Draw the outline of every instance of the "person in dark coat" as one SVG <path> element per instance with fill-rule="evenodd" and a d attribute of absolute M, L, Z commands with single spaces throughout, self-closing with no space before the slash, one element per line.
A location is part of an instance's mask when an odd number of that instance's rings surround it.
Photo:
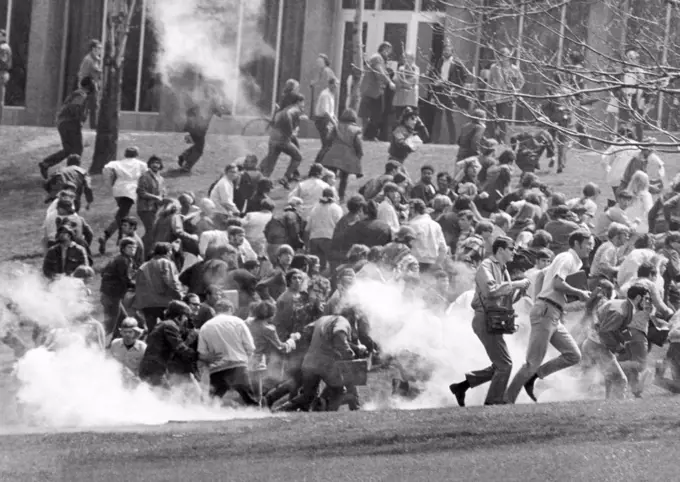
<path fill-rule="evenodd" d="M 268 178 L 260 178 L 255 187 L 255 191 L 245 204 L 244 214 L 258 212 L 263 210 L 262 202 L 266 200 L 272 201 L 269 195 L 273 189 L 273 182 Z"/>
<path fill-rule="evenodd" d="M 191 308 L 181 301 L 175 300 L 169 304 L 164 314 L 165 319 L 156 325 L 146 339 L 147 347 L 139 369 L 139 375 L 142 380 L 151 385 L 165 388 L 169 388 L 168 376 L 170 363 L 175 363 L 178 359 L 187 364 L 192 364 L 199 360 L 199 355 L 197 351 L 187 346 L 182 337 L 182 332 L 192 313 Z M 215 361 L 215 357 L 206 358 L 201 360 L 207 363 Z"/>
<path fill-rule="evenodd" d="M 67 166 L 56 171 L 43 186 L 48 193 L 47 203 L 56 198 L 56 194 L 63 189 L 66 184 L 72 184 L 75 188 L 75 194 L 74 205 L 76 213 L 80 211 L 81 203 L 81 199 L 84 193 L 86 200 L 88 210 L 93 201 L 93 193 L 91 185 L 91 179 L 87 172 L 81 166 L 81 157 L 77 154 L 70 154 L 67 159 Z"/>
<path fill-rule="evenodd" d="M 258 161 L 257 155 L 249 154 L 243 160 L 242 166 L 239 166 L 241 170 L 237 185 L 234 192 L 234 202 L 241 213 L 253 212 L 249 205 L 250 201 L 258 191 L 258 187 L 261 181 L 265 179 L 262 173 L 257 169 Z M 255 212 L 261 209 L 257 206 Z M 238 160 L 235 164 L 239 165 Z"/>
<path fill-rule="evenodd" d="M 486 121 L 486 114 L 484 110 L 480 109 L 474 109 L 472 113 L 472 120 L 464 125 L 458 140 L 459 148 L 457 156 L 457 162 L 471 157 L 478 156 L 482 153 L 482 142 L 486 128 L 485 119 Z"/>
<path fill-rule="evenodd" d="M 437 188 L 433 185 L 434 169 L 430 164 L 426 164 L 421 167 L 421 178 L 419 182 L 412 187 L 410 194 L 410 199 L 421 199 L 429 206 L 437 193 Z"/>
<path fill-rule="evenodd" d="M 357 115 L 355 111 L 351 109 L 346 109 L 340 117 L 339 122 L 330 137 L 330 146 L 321 160 L 321 164 L 337 173 L 340 182 L 338 192 L 340 201 L 344 201 L 349 175 L 354 174 L 359 178 L 363 176 L 363 168 L 362 164 L 363 148 L 361 134 L 361 129 L 357 124 Z"/>
<path fill-rule="evenodd" d="M 186 121 L 184 129 L 191 141 L 191 146 L 178 156 L 178 164 L 183 172 L 190 173 L 195 164 L 198 162 L 204 151 L 206 137 L 212 118 L 216 115 L 220 117 L 227 112 L 226 108 L 221 105 L 217 89 L 211 85 L 205 84 L 200 92 L 195 93 L 194 97 L 190 99 L 189 105 L 186 111 Z"/>
<path fill-rule="evenodd" d="M 88 116 L 88 109 L 89 97 L 95 94 L 95 85 L 91 77 L 85 77 L 80 82 L 80 87 L 67 97 L 57 115 L 57 128 L 61 139 L 62 149 L 46 158 L 39 164 L 40 172 L 43 178 L 47 181 L 49 168 L 58 164 L 72 154 L 82 155 L 84 147 L 83 144 L 82 127 Z"/>
<path fill-rule="evenodd" d="M 365 209 L 366 217 L 351 225 L 345 230 L 345 243 L 351 247 L 355 245 L 364 245 L 370 248 L 374 246 L 384 246 L 392 241 L 392 231 L 389 225 L 385 222 L 377 219 L 377 203 L 374 201 L 369 201 L 366 205 Z"/>
<path fill-rule="evenodd" d="M 57 237 L 58 243 L 48 249 L 43 262 L 43 274 L 49 279 L 54 279 L 61 275 L 71 276 L 78 267 L 83 266 L 89 266 L 87 250 L 74 241 L 74 231 L 67 225 L 61 225 L 57 231 Z"/>
<path fill-rule="evenodd" d="M 100 291 L 100 299 L 104 312 L 104 327 L 106 335 L 113 334 L 117 325 L 127 314 L 122 306 L 123 300 L 128 291 L 134 290 L 136 268 L 134 258 L 137 247 L 135 241 L 129 238 L 122 238 L 120 245 L 120 254 L 108 263 L 102 271 Z"/>
<path fill-rule="evenodd" d="M 388 152 L 390 158 L 399 162 L 403 165 L 408 155 L 416 151 L 420 144 L 422 144 L 422 138 L 418 135 L 418 131 L 424 129 L 422 122 L 415 111 L 407 107 L 403 113 L 399 125 L 393 130 Z"/>
<path fill-rule="evenodd" d="M 305 226 L 301 216 L 298 210 L 302 202 L 299 198 L 294 198 L 289 201 L 289 205 L 285 208 L 283 213 L 277 214 L 266 224 L 264 233 L 267 243 L 267 254 L 270 260 L 276 258 L 276 254 L 279 247 L 286 244 L 296 250 L 300 249 L 304 246 L 303 235 Z"/>
<path fill-rule="evenodd" d="M 516 163 L 523 173 L 531 173 L 540 169 L 539 162 L 542 155 L 545 151 L 547 157 L 552 161 L 555 155 L 555 144 L 552 135 L 546 130 L 542 130 L 537 132 L 523 132 L 511 138 L 510 141 L 511 148 L 516 152 Z"/>
<path fill-rule="evenodd" d="M 363 218 L 366 207 L 366 202 L 362 195 L 354 195 L 348 200 L 347 205 L 348 213 L 341 218 L 335 226 L 333 236 L 331 240 L 331 246 L 329 258 L 329 262 L 331 267 L 331 274 L 341 264 L 345 262 L 346 255 L 352 245 L 351 240 L 348 240 L 346 235 L 348 228 Z"/>
<path fill-rule="evenodd" d="M 464 65 L 453 57 L 453 52 L 451 46 L 445 46 L 440 59 L 431 73 L 430 78 L 434 79 L 430 93 L 431 101 L 438 108 L 435 117 L 432 135 L 432 142 L 442 144 L 455 144 L 457 138 L 453 112 L 456 107 L 467 110 L 469 102 L 465 97 L 461 95 L 469 74 Z"/>
<path fill-rule="evenodd" d="M 152 231 L 156 218 L 157 213 L 160 208 L 166 193 L 165 182 L 160 172 L 163 168 L 163 163 L 160 157 L 155 156 L 151 156 L 147 162 L 148 169 L 139 179 L 137 189 L 137 212 L 140 220 L 144 227 L 144 235 L 143 239 L 145 251 L 149 252 L 152 246 Z"/>

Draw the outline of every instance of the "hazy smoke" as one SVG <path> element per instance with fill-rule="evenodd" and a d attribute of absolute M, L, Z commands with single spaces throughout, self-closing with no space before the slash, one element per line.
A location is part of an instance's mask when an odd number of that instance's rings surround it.
<path fill-rule="evenodd" d="M 91 311 L 85 287 L 80 280 L 64 278 L 47 286 L 39 274 L 24 267 L 4 270 L 0 284 L 0 298 L 2 302 L 0 316 L 0 338 L 8 332 L 21 333 L 24 340 L 28 339 L 26 321 L 36 323 L 46 331 L 59 329 L 53 352 L 41 347 L 30 350 L 17 362 L 14 373 L 18 386 L 16 394 L 3 394 L 4 398 L 16 396 L 20 407 L 19 420 L 12 419 L 20 423 L 53 428 L 107 426 L 138 424 L 159 424 L 171 421 L 224 420 L 235 418 L 264 417 L 264 413 L 255 410 L 222 408 L 217 402 L 206 402 L 197 390 L 179 388 L 169 393 L 154 392 L 146 384 L 131 384 L 118 363 L 103 352 L 86 348 L 79 320 L 86 319 Z"/>
<path fill-rule="evenodd" d="M 470 307 L 473 292 L 469 291 L 462 294 L 449 309 L 446 315 L 436 315 L 420 300 L 406 300 L 397 284 L 388 285 L 368 280 L 358 280 L 349 293 L 349 301 L 359 306 L 368 317 L 371 328 L 371 335 L 381 346 L 384 353 L 394 357 L 411 372 L 423 381 L 416 383 L 423 391 L 414 401 L 390 400 L 391 406 L 407 409 L 443 407 L 456 405 L 455 399 L 448 390 L 449 384 L 463 380 L 466 372 L 490 366 L 490 362 L 481 343 L 472 331 L 471 324 L 473 311 Z M 562 371 L 537 384 L 537 394 L 542 402 L 574 400 L 592 397 L 578 373 Z M 518 322 L 520 326 L 518 333 L 506 337 L 513 361 L 513 375 L 524 363 L 530 330 L 529 319 L 530 301 L 521 300 L 514 306 L 519 315 Z M 470 391 L 467 400 L 467 405 L 479 405 L 483 403 L 488 388 L 487 384 Z M 525 403 L 530 401 L 526 393 L 521 393 L 517 403 Z M 367 407 L 380 408 L 382 403 L 375 401 Z M 553 357 L 557 352 L 550 347 L 547 357 Z"/>
<path fill-rule="evenodd" d="M 241 67 L 257 59 L 274 55 L 272 48 L 264 42 L 258 24 L 263 4 L 261 0 L 166 0 L 153 0 L 147 3 L 149 15 L 158 34 L 159 50 L 156 60 L 157 69 L 165 84 L 173 90 L 181 103 L 189 96 L 200 103 L 207 96 L 218 95 L 223 105 L 229 108 L 237 101 L 239 114 L 245 114 L 255 110 L 245 92 L 258 92 L 252 79 L 241 73 Z M 196 74 L 200 74 L 211 87 L 212 92 L 208 92 L 202 87 L 198 87 Z M 238 39 L 239 23 L 241 23 L 241 38 L 239 46 Z"/>

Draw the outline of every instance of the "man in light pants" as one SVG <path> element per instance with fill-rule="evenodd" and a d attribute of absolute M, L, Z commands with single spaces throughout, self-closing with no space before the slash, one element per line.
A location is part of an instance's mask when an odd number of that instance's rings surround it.
<path fill-rule="evenodd" d="M 594 242 L 590 233 L 579 230 L 572 233 L 569 238 L 569 250 L 556 256 L 554 260 L 545 272 L 542 288 L 530 313 L 531 331 L 526 361 L 510 384 L 506 396 L 508 403 L 514 403 L 523 386 L 532 400 L 537 401 L 534 392 L 534 385 L 538 377 L 542 379 L 556 372 L 579 363 L 581 359 L 581 354 L 577 344 L 562 322 L 567 295 L 574 296 L 585 302 L 589 297 L 590 292 L 574 288 L 565 281 L 567 277 L 579 271 L 582 266 L 582 259 L 587 259 L 593 248 Z M 562 354 L 542 364 L 549 344 L 553 346 Z"/>

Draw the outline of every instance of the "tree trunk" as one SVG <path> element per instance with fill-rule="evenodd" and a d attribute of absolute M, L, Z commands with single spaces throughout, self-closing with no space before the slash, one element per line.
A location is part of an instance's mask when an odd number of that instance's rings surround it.
<path fill-rule="evenodd" d="M 103 88 L 98 116 L 97 129 L 94 151 L 93 161 L 90 168 L 90 174 L 101 174 L 104 166 L 109 162 L 117 159 L 117 152 L 119 132 L 119 118 L 121 98 L 121 89 L 123 69 L 111 65 L 107 68 L 106 77 L 106 81 Z"/>
<path fill-rule="evenodd" d="M 364 62 L 363 53 L 363 24 L 364 0 L 357 0 L 353 31 L 353 55 L 352 78 L 352 86 L 350 94 L 350 98 L 349 107 L 358 112 L 361 98 L 360 93 L 360 86 L 363 75 L 363 66 Z"/>

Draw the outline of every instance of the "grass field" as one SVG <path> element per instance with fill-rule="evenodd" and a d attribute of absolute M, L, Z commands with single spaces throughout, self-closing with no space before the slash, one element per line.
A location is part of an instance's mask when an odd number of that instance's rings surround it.
<path fill-rule="evenodd" d="M 610 404 L 591 402 L 481 408 L 295 415 L 257 420 L 164 425 L 160 427 L 136 427 L 65 433 L 9 433 L 25 429 L 0 427 L 0 481 L 209 480 L 381 481 L 386 480 L 561 481 L 680 480 L 675 452 L 680 446 L 680 425 L 677 421 L 678 400 L 652 390 L 645 400 Z M 43 257 L 40 245 L 45 208 L 42 182 L 36 164 L 59 146 L 54 129 L 1 127 L 0 152 L 6 153 L 0 164 L 0 261 L 20 260 L 38 265 Z M 206 153 L 191 177 L 168 177 L 171 194 L 189 191 L 202 196 L 226 163 L 248 152 L 265 155 L 266 139 L 231 137 L 214 134 L 209 137 Z M 577 196 L 586 182 L 597 182 L 607 192 L 598 154 L 577 151 L 570 156 L 565 174 L 543 173 L 544 182 L 570 196 Z M 166 159 L 166 172 L 174 168 L 174 158 L 185 146 L 181 133 L 122 133 L 120 146 L 137 145 L 145 158 L 154 153 Z M 406 162 L 412 177 L 417 178 L 420 165 L 430 163 L 438 170 L 453 170 L 455 147 L 426 145 Z M 95 178 L 95 201 L 90 211 L 82 213 L 99 236 L 115 212 L 115 204 L 100 178 Z M 381 173 L 386 159 L 386 143 L 366 143 L 365 178 Z M 303 140 L 303 174 L 318 149 L 318 141 Z M 679 156 L 664 156 L 669 178 L 680 170 Z M 281 159 L 274 177 L 281 176 L 288 159 Z M 0 362 L 9 360 L 8 352 L 0 346 Z M 366 180 L 350 181 L 350 193 Z M 87 168 L 92 152 L 89 146 L 83 157 Z M 283 200 L 285 193 L 279 186 L 273 195 Z M 106 258 L 96 257 L 96 266 L 101 267 Z M 91 131 L 85 137 L 93 144 Z"/>

